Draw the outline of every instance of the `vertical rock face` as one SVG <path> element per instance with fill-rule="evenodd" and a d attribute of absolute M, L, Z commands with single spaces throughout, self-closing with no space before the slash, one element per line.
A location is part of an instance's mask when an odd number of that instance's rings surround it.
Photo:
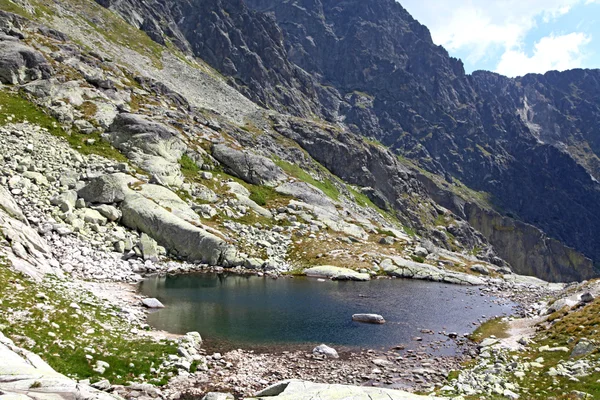
<path fill-rule="evenodd" d="M 121 1 L 97 0 L 102 4 L 115 10 L 159 42 L 168 36 L 182 49 L 202 58 L 229 78 L 230 83 L 253 101 L 282 113 L 305 117 L 315 116 L 344 124 L 352 133 L 372 137 L 430 172 L 438 174 L 451 183 L 456 179 L 473 189 L 489 193 L 497 210 L 540 229 L 600 264 L 600 249 L 594 241 L 600 234 L 600 215 L 594 208 L 600 201 L 600 141 L 597 134 L 600 118 L 600 70 L 577 70 L 511 79 L 489 72 L 465 74 L 461 61 L 450 57 L 445 49 L 433 43 L 428 29 L 410 16 L 400 3 L 393 0 L 305 0 L 289 1 L 267 0 L 184 0 Z M 332 170 L 349 175 L 335 157 L 325 154 L 305 139 L 303 146 L 315 158 Z M 395 191 L 383 184 L 378 189 L 392 205 L 396 202 Z M 309 133 L 296 128 L 294 136 L 301 138 Z"/>

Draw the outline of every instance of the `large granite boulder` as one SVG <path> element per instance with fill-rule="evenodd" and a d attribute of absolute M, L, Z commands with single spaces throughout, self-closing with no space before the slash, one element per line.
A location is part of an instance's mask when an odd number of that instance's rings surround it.
<path fill-rule="evenodd" d="M 98 203 L 107 204 L 122 202 L 125 198 L 126 193 L 130 191 L 128 185 L 137 181 L 138 180 L 129 175 L 122 173 L 114 173 L 116 174 L 103 175 L 92 180 L 84 187 L 78 191 L 78 196 L 91 203 Z"/>
<path fill-rule="evenodd" d="M 184 182 L 180 169 L 179 161 L 187 149 L 186 145 L 180 137 L 181 133 L 161 123 L 153 121 L 142 115 L 123 113 L 117 116 L 108 130 L 107 135 L 110 142 L 121 151 L 135 164 L 151 174 L 158 182 L 171 186 L 179 186 Z"/>
<path fill-rule="evenodd" d="M 46 79 L 50 77 L 52 73 L 52 68 L 40 52 L 31 47 L 13 40 L 3 40 L 0 37 L 0 82 L 6 84 L 13 84 L 11 85 L 21 84 L 40 79 Z"/>
<path fill-rule="evenodd" d="M 158 206 L 151 200 L 138 193 L 130 192 L 120 206 L 122 213 L 121 223 L 129 228 L 138 230 L 147 234 L 156 240 L 159 244 L 183 257 L 191 261 L 198 261 L 214 265 L 220 265 L 227 261 L 228 254 L 231 254 L 230 247 L 224 240 L 188 222 L 163 208 Z"/>
<path fill-rule="evenodd" d="M 281 168 L 268 158 L 251 153 L 246 151 L 234 149 L 224 145 L 214 145 L 212 152 L 213 157 L 225 166 L 228 172 L 251 184 L 262 185 L 273 187 L 286 180 L 287 177 Z"/>

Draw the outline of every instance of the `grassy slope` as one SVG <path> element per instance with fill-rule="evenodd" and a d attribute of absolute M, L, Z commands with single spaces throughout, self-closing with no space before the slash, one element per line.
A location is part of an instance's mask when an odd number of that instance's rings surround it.
<path fill-rule="evenodd" d="M 47 278 L 41 283 L 31 281 L 28 277 L 12 271 L 7 262 L 0 260 L 0 328 L 6 336 L 10 337 L 19 345 L 39 355 L 55 369 L 60 372 L 77 379 L 89 378 L 93 381 L 105 378 L 114 384 L 123 384 L 132 381 L 144 379 L 156 384 L 164 384 L 173 371 L 165 370 L 158 373 L 151 373 L 150 368 L 158 369 L 168 354 L 176 354 L 176 342 L 162 340 L 158 341 L 129 333 L 132 327 L 121 316 L 117 309 L 107 307 L 91 293 L 69 294 L 70 290 L 66 289 L 64 283 L 55 278 Z M 97 360 L 106 361 L 110 366 L 102 376 L 93 370 Z M 80 311 L 70 306 L 73 301 L 80 306 Z M 93 356 L 89 360 L 86 355 Z"/>

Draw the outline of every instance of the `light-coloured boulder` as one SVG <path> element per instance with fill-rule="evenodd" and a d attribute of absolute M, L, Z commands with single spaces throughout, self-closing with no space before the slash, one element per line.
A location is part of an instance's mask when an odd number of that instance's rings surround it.
<path fill-rule="evenodd" d="M 81 210 L 81 218 L 87 223 L 93 224 L 104 225 L 107 223 L 107 218 L 103 216 L 100 212 L 94 209 L 93 209 L 86 208 Z"/>
<path fill-rule="evenodd" d="M 444 399 L 443 397 L 423 396 L 397 390 L 377 388 L 373 387 L 315 383 L 297 380 L 288 380 L 273 385 L 257 393 L 255 397 L 250 398 L 256 400 L 268 399 L 291 400 L 344 400 L 348 399 L 357 400 L 440 400 Z"/>
<path fill-rule="evenodd" d="M 145 233 L 142 233 L 138 246 L 143 256 L 144 260 L 158 261 L 158 246 L 155 240 L 153 239 Z"/>
<path fill-rule="evenodd" d="M 113 206 L 112 206 L 104 204 L 98 206 L 94 206 L 93 209 L 97 210 L 99 213 L 109 221 L 113 222 L 118 220 L 121 218 L 121 214 L 120 210 Z"/>
<path fill-rule="evenodd" d="M 229 182 L 225 183 L 225 185 L 227 187 L 227 191 L 235 195 L 239 195 L 248 197 L 251 194 L 249 190 L 239 183 L 237 182 Z"/>
<path fill-rule="evenodd" d="M 202 399 L 203 400 L 233 400 L 235 399 L 233 395 L 229 393 L 212 392 L 208 392 Z"/>
<path fill-rule="evenodd" d="M 321 344 L 313 349 L 312 353 L 318 355 L 323 355 L 328 358 L 334 358 L 336 359 L 340 357 L 335 349 L 324 344 Z"/>
<path fill-rule="evenodd" d="M 352 320 L 354 321 L 373 324 L 383 324 L 386 322 L 382 315 L 376 314 L 353 314 L 352 316 Z"/>
<path fill-rule="evenodd" d="M 168 210 L 175 215 L 189 222 L 196 224 L 200 224 L 200 219 L 196 212 L 184 201 L 176 194 L 172 191 L 162 186 L 151 184 L 143 184 L 138 192 L 147 198 L 153 201 L 160 206 Z"/>
<path fill-rule="evenodd" d="M 64 212 L 70 212 L 75 209 L 78 195 L 76 191 L 70 190 L 62 193 L 56 196 L 51 199 L 51 204 L 57 206 Z"/>
<path fill-rule="evenodd" d="M 0 186 L 0 209 L 4 210 L 10 216 L 24 222 L 26 219 L 19 205 L 15 201 L 11 194 L 4 186 Z"/>
<path fill-rule="evenodd" d="M 113 145 L 124 153 L 132 162 L 151 174 L 159 183 L 178 187 L 184 182 L 180 169 L 179 161 L 187 149 L 186 143 L 180 138 L 181 133 L 159 122 L 154 121 L 143 115 L 123 113 L 117 115 L 107 132 L 109 140 Z"/>
<path fill-rule="evenodd" d="M 273 217 L 271 212 L 265 208 L 259 205 L 248 197 L 239 194 L 235 194 L 236 199 L 238 200 L 239 204 L 245 206 L 249 208 L 257 214 L 267 218 L 271 218 Z"/>
<path fill-rule="evenodd" d="M 142 300 L 142 304 L 148 308 L 152 308 L 155 309 L 159 308 L 163 308 L 165 307 L 158 299 L 154 298 L 145 298 Z"/>
<path fill-rule="evenodd" d="M 311 277 L 315 277 L 326 278 L 334 280 L 343 280 L 366 281 L 370 280 L 370 277 L 368 273 L 360 273 L 350 269 L 341 267 L 331 266 L 323 265 L 325 266 L 318 266 L 309 268 L 304 270 L 305 275 Z"/>
<path fill-rule="evenodd" d="M 219 265 L 227 260 L 227 255 L 233 255 L 235 251 L 225 253 L 231 246 L 219 237 L 191 224 L 160 207 L 145 197 L 135 192 L 128 195 L 121 204 L 122 217 L 121 223 L 130 228 L 146 233 L 156 240 L 159 244 L 172 251 L 176 251 L 179 255 L 185 257 L 191 261 L 199 261 L 214 265 Z"/>

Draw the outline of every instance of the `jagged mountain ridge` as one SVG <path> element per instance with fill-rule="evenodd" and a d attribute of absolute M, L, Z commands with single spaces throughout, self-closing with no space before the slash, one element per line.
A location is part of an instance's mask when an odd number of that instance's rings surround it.
<path fill-rule="evenodd" d="M 460 61 L 453 58 L 441 47 L 434 44 L 427 28 L 416 21 L 394 0 L 342 1 L 317 0 L 283 1 L 257 0 L 207 2 L 182 1 L 136 2 L 102 2 L 126 16 L 138 7 L 154 9 L 159 4 L 172 10 L 153 25 L 154 35 L 186 39 L 189 49 L 231 78 L 231 82 L 250 98 L 276 110 L 306 117 L 314 114 L 333 121 L 341 121 L 355 133 L 374 138 L 413 160 L 421 167 L 445 177 L 451 184 L 456 177 L 471 188 L 491 193 L 496 210 L 532 224 L 596 260 L 600 259 L 596 242 L 600 221 L 593 207 L 600 199 L 600 189 L 595 179 L 598 175 L 598 140 L 595 131 L 600 114 L 598 88 L 599 70 L 579 70 L 511 79 L 483 71 L 467 76 Z M 149 22 L 137 23 L 143 29 Z"/>

